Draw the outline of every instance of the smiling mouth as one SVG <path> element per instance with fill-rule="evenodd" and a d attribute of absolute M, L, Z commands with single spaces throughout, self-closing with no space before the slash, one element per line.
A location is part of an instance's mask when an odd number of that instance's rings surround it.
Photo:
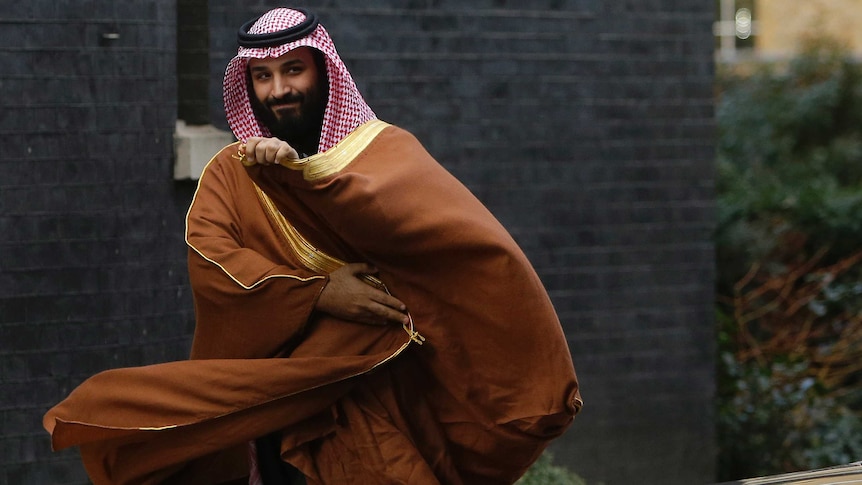
<path fill-rule="evenodd" d="M 299 107 L 299 102 L 297 101 L 292 101 L 294 102 L 289 102 L 281 103 L 274 105 L 270 107 L 275 111 L 287 109 L 295 109 L 298 105 Z"/>
<path fill-rule="evenodd" d="M 285 103 L 271 106 L 270 108 L 274 115 L 279 118 L 285 115 L 290 115 L 297 112 L 300 108 L 300 102 L 292 102 L 290 103 Z"/>

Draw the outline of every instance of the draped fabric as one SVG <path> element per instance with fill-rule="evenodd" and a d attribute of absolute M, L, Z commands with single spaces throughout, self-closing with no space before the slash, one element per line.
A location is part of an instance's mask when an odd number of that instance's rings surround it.
<path fill-rule="evenodd" d="M 56 448 L 78 445 L 95 484 L 172 483 L 218 483 L 248 475 L 245 442 L 281 429 L 283 458 L 301 470 L 312 484 L 343 483 L 494 484 L 513 483 L 552 440 L 566 430 L 581 406 L 577 381 L 562 330 L 544 288 L 523 253 L 494 217 L 405 131 L 387 125 L 364 144 L 353 144 L 347 166 L 329 163 L 344 156 L 340 145 L 306 164 L 245 168 L 233 157 L 238 146 L 231 145 L 209 162 L 189 212 L 187 236 L 198 320 L 191 360 L 139 368 L 111 370 L 87 381 L 44 417 Z M 257 186 L 314 249 L 346 261 L 365 261 L 377 266 L 388 289 L 408 306 L 418 332 L 427 339 L 420 347 L 401 326 L 377 327 L 344 322 L 313 311 L 313 303 L 326 278 L 305 268 L 293 247 L 260 199 Z"/>

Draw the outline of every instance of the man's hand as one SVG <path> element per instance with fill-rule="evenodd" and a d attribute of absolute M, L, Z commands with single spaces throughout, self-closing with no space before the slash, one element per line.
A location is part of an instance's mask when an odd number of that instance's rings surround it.
<path fill-rule="evenodd" d="M 265 165 L 280 164 L 290 160 L 299 159 L 298 152 L 286 142 L 276 138 L 251 137 L 247 140 L 243 151 L 244 155 L 243 163 L 249 166 L 254 164 Z"/>
<path fill-rule="evenodd" d="M 317 303 L 316 309 L 345 320 L 374 325 L 399 324 L 404 324 L 408 323 L 405 304 L 384 291 L 371 286 L 360 279 L 360 274 L 375 274 L 376 270 L 369 265 L 362 263 L 354 263 L 346 265 L 331 273 L 329 281 L 322 291 Z"/>

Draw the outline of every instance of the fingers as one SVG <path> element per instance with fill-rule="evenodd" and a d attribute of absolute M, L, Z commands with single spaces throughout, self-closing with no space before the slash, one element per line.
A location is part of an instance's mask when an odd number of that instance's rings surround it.
<path fill-rule="evenodd" d="M 374 324 L 405 324 L 409 322 L 406 312 L 406 305 L 400 300 L 392 296 L 383 290 L 377 288 L 357 278 L 352 278 L 351 284 L 354 297 L 352 301 L 354 308 L 354 319 L 363 323 Z"/>
<path fill-rule="evenodd" d="M 406 313 L 406 306 L 403 302 L 384 291 L 368 284 L 360 278 L 361 274 L 376 274 L 376 268 L 363 263 L 353 263 L 345 266 L 331 273 L 329 280 L 318 298 L 317 309 L 346 320 L 373 325 L 396 324 L 404 324 L 409 323 L 409 318 Z"/>
<path fill-rule="evenodd" d="M 290 160 L 299 158 L 298 154 L 295 149 L 285 142 L 277 138 L 250 137 L 246 142 L 244 152 L 244 163 L 251 165 L 255 164 L 264 165 L 280 164 Z"/>
<path fill-rule="evenodd" d="M 369 319 L 366 323 L 371 323 L 380 322 L 383 324 L 405 324 L 409 323 L 409 318 L 406 313 L 406 306 L 403 302 L 383 291 L 373 287 L 368 286 L 369 291 L 366 294 L 368 299 L 365 307 Z"/>
<path fill-rule="evenodd" d="M 409 321 L 409 317 L 403 311 L 387 305 L 368 299 L 362 303 L 357 307 L 350 320 L 365 324 L 378 325 L 407 324 Z"/>
<path fill-rule="evenodd" d="M 355 276 L 362 274 L 367 274 L 372 275 L 378 273 L 378 269 L 367 263 L 350 263 L 343 266 L 343 270 L 346 271 Z"/>
<path fill-rule="evenodd" d="M 299 154 L 295 149 L 285 142 L 281 142 L 277 151 L 275 155 L 275 163 L 280 164 L 285 162 L 289 160 L 294 160 L 299 159 Z"/>
<path fill-rule="evenodd" d="M 406 314 L 396 310 L 389 306 L 381 304 L 369 306 L 369 312 L 367 316 L 367 320 L 361 323 L 365 323 L 375 325 L 404 324 L 409 323 L 409 318 Z"/>
<path fill-rule="evenodd" d="M 401 301 L 385 291 L 371 286 L 371 291 L 367 291 L 366 294 L 369 299 L 387 308 L 396 310 L 403 313 L 406 309 L 406 305 Z M 373 275 L 378 273 L 378 269 L 366 263 L 352 263 L 345 265 L 344 270 L 348 272 L 357 278 L 364 274 Z M 380 312 L 382 316 L 384 312 Z"/>
<path fill-rule="evenodd" d="M 369 296 L 372 300 L 386 308 L 396 310 L 399 312 L 403 312 L 406 310 L 406 306 L 403 302 L 387 293 L 383 291 L 372 288 L 374 291 Z"/>

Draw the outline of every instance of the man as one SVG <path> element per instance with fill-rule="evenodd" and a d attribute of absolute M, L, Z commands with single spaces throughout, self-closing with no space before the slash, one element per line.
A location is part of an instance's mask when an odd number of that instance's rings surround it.
<path fill-rule="evenodd" d="M 566 342 L 548 296 L 523 253 L 495 218 L 405 131 L 378 120 L 365 102 L 317 17 L 299 9 L 274 9 L 240 28 L 238 54 L 227 67 L 224 85 L 227 119 L 239 141 L 218 153 L 203 172 L 186 221 L 190 271 L 197 322 L 190 361 L 103 372 L 84 383 L 44 417 L 55 448 L 78 445 L 93 483 L 254 483 L 375 484 L 379 483 L 452 484 L 513 483 L 570 423 L 582 404 Z"/>

